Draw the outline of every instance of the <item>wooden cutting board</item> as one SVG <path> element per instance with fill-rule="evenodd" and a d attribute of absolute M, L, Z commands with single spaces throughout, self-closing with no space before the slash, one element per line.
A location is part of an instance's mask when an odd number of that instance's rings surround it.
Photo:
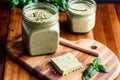
<path fill-rule="evenodd" d="M 37 56 L 33 56 L 35 57 L 30 56 L 23 45 L 23 42 L 21 36 L 21 28 L 20 24 L 21 24 L 21 16 L 15 15 L 13 16 L 12 17 L 12 21 L 14 21 L 15 22 L 11 22 L 9 26 L 9 30 L 8 34 L 7 45 L 6 45 L 9 56 L 18 63 L 22 66 L 23 66 L 31 72 L 35 74 L 40 78 L 43 80 L 81 80 L 82 73 L 86 67 L 90 64 L 91 64 L 92 60 L 96 58 L 96 57 L 80 51 L 70 48 L 60 44 L 58 50 L 54 53 L 49 55 Z M 109 72 L 104 74 L 105 73 L 97 73 L 93 78 L 92 76 L 91 80 L 112 80 L 116 78 L 120 71 L 119 66 L 120 68 L 120 64 L 118 59 L 114 53 L 112 51 L 102 44 L 101 43 L 91 39 L 81 39 L 77 41 L 74 41 L 74 43 L 78 44 L 88 49 L 92 47 L 90 46 L 95 46 L 98 48 L 94 49 L 100 52 L 99 58 L 100 57 L 101 59 L 103 64 L 107 66 L 109 70 Z M 50 62 L 52 57 L 53 57 L 65 54 L 66 52 L 70 52 L 82 63 L 84 68 L 83 69 L 76 72 L 71 73 L 66 76 L 61 76 L 57 73 L 55 71 L 51 65 Z M 17 17 L 17 20 L 15 20 L 16 18 L 14 17 Z M 19 20 L 20 20 L 20 21 L 16 21 Z"/>
<path fill-rule="evenodd" d="M 29 70 L 34 73 L 38 76 L 43 79 L 54 80 L 73 80 L 73 79 L 77 80 L 81 80 L 82 73 L 85 68 L 92 62 L 92 60 L 96 58 L 96 57 L 93 56 L 86 53 L 84 53 L 62 45 L 60 45 L 58 50 L 54 53 L 50 55 L 37 56 L 31 57 L 27 52 L 24 46 L 23 47 L 23 42 L 21 37 L 21 33 L 16 34 L 12 34 L 14 33 L 12 32 L 17 33 L 18 29 L 14 28 L 10 28 L 10 32 L 8 36 L 7 49 L 8 52 L 10 57 L 20 64 L 25 67 Z M 80 39 L 82 40 L 75 41 L 75 43 L 85 47 L 86 48 L 90 48 L 92 46 L 97 46 L 97 49 L 95 49 L 101 52 L 99 53 L 101 53 L 99 57 L 102 59 L 102 64 L 106 65 L 108 67 L 109 71 L 110 72 L 105 74 L 101 73 L 97 73 L 93 78 L 95 80 L 110 80 L 116 78 L 120 70 L 119 69 L 119 62 L 117 58 L 112 51 L 102 44 L 94 40 L 88 39 Z M 63 54 L 67 52 L 70 52 L 82 63 L 84 67 L 82 71 L 80 71 L 74 72 L 66 76 L 61 76 L 57 73 L 55 73 L 53 68 L 50 63 L 52 57 L 58 56 Z"/>

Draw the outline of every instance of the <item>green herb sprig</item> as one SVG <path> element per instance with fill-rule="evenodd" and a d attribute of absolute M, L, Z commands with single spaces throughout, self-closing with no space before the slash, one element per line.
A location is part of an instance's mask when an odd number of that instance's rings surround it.
<path fill-rule="evenodd" d="M 68 0 L 9 0 L 8 4 L 9 2 L 9 9 L 12 10 L 16 8 L 16 7 L 20 7 L 21 9 L 26 5 L 31 3 L 40 2 L 42 1 L 45 2 L 52 4 L 57 7 L 58 10 L 63 12 L 66 11 L 67 7 L 67 4 Z M 86 1 L 84 0 L 78 0 L 81 1 Z"/>
<path fill-rule="evenodd" d="M 99 58 L 97 58 L 93 60 L 92 65 L 88 66 L 83 73 L 82 78 L 82 80 L 87 80 L 93 76 L 98 72 L 107 73 L 108 72 L 108 68 L 104 65 L 101 64 L 101 59 Z"/>
<path fill-rule="evenodd" d="M 57 7 L 57 9 L 60 11 L 64 11 L 62 12 L 66 11 L 66 5 L 68 0 L 44 0 L 44 2 L 50 3 Z"/>
<path fill-rule="evenodd" d="M 25 5 L 32 3 L 38 2 L 38 0 L 9 0 L 9 6 L 10 10 L 12 10 L 16 8 L 17 7 L 23 8 Z"/>
<path fill-rule="evenodd" d="M 26 5 L 32 3 L 39 2 L 41 0 L 9 0 L 9 6 L 10 10 L 12 10 L 16 8 L 16 7 L 20 7 L 21 9 Z M 66 11 L 66 7 L 67 3 L 68 0 L 42 0 L 45 2 L 52 4 L 57 7 L 57 9 L 60 11 L 64 11 L 62 12 Z"/>

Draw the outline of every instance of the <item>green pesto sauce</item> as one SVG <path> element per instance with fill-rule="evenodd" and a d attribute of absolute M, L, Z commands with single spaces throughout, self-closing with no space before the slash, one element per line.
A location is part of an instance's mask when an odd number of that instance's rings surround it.
<path fill-rule="evenodd" d="M 32 9 L 34 10 L 30 10 L 26 12 L 26 15 L 31 19 L 37 21 L 41 21 L 42 19 L 46 19 L 52 17 L 54 14 L 48 10 L 46 9 Z"/>
<path fill-rule="evenodd" d="M 57 49 L 59 44 L 59 29 L 58 16 L 57 16 L 54 18 L 48 19 L 53 16 L 54 16 L 55 11 L 53 14 L 52 11 L 45 9 L 33 9 L 31 10 L 25 12 L 27 13 L 25 13 L 27 17 L 27 18 L 23 16 L 23 20 L 22 24 L 23 28 L 22 32 L 23 34 L 23 40 L 25 44 L 25 45 L 27 48 L 29 53 L 34 56 L 37 55 L 41 55 L 50 53 L 54 53 Z"/>

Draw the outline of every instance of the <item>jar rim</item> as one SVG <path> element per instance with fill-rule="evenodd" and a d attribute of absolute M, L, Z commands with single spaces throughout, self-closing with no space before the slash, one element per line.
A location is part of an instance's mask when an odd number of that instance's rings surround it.
<path fill-rule="evenodd" d="M 96 11 L 96 2 L 93 0 L 82 0 L 84 1 L 76 0 L 69 0 L 67 3 L 67 10 L 68 10 L 74 14 L 72 11 L 69 10 L 72 10 L 84 13 L 89 12 L 89 13 L 95 11 Z M 71 7 L 72 4 L 76 4 L 77 3 L 85 3 L 89 4 L 88 7 L 90 4 L 91 8 L 88 10 L 82 10 Z M 76 12 L 75 14 L 77 14 Z"/>
<path fill-rule="evenodd" d="M 50 20 L 54 18 L 59 15 L 58 10 L 55 6 L 49 3 L 41 2 L 37 2 L 39 3 L 33 3 L 26 5 L 23 9 L 22 14 L 25 18 L 26 17 L 27 20 L 38 23 L 42 23 L 43 20 L 43 22 L 46 21 Z M 54 13 L 51 17 L 47 18 L 42 18 L 37 21 L 34 20 L 27 16 L 26 11 L 29 10 L 35 9 L 39 9 L 40 7 L 40 9 L 45 8 L 49 10 L 52 10 Z"/>

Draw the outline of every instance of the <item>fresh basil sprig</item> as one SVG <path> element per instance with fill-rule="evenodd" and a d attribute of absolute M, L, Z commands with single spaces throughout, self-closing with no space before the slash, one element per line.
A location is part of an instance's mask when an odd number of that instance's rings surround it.
<path fill-rule="evenodd" d="M 100 58 L 96 58 L 95 60 L 94 58 L 92 65 L 88 66 L 83 73 L 82 78 L 82 80 L 87 80 L 96 74 L 96 72 L 108 73 L 106 72 L 108 72 L 108 68 L 104 65 L 101 64 L 101 59 Z"/>
<path fill-rule="evenodd" d="M 98 67 L 98 71 L 103 73 L 107 73 L 108 72 L 108 68 L 104 65 L 99 64 Z"/>
<path fill-rule="evenodd" d="M 101 64 L 101 59 L 100 58 L 96 58 L 95 60 L 94 58 L 92 65 L 93 63 L 93 65 L 96 70 L 96 71 L 104 73 L 107 73 L 108 71 L 107 67 L 106 66 Z"/>
<path fill-rule="evenodd" d="M 9 3 L 10 6 L 11 11 L 12 10 L 16 8 L 19 3 L 19 0 L 10 0 L 10 5 Z"/>
<path fill-rule="evenodd" d="M 87 67 L 83 73 L 82 80 L 87 80 L 96 74 L 97 71 L 94 69 L 94 66 L 90 66 L 88 67 Z"/>
<path fill-rule="evenodd" d="M 38 0 L 9 0 L 9 6 L 10 10 L 12 10 L 16 8 L 17 7 L 23 8 L 25 5 L 32 3 L 38 2 Z"/>
<path fill-rule="evenodd" d="M 66 5 L 68 0 L 44 0 L 44 2 L 50 3 L 57 7 L 58 10 L 61 11 L 66 11 Z"/>

